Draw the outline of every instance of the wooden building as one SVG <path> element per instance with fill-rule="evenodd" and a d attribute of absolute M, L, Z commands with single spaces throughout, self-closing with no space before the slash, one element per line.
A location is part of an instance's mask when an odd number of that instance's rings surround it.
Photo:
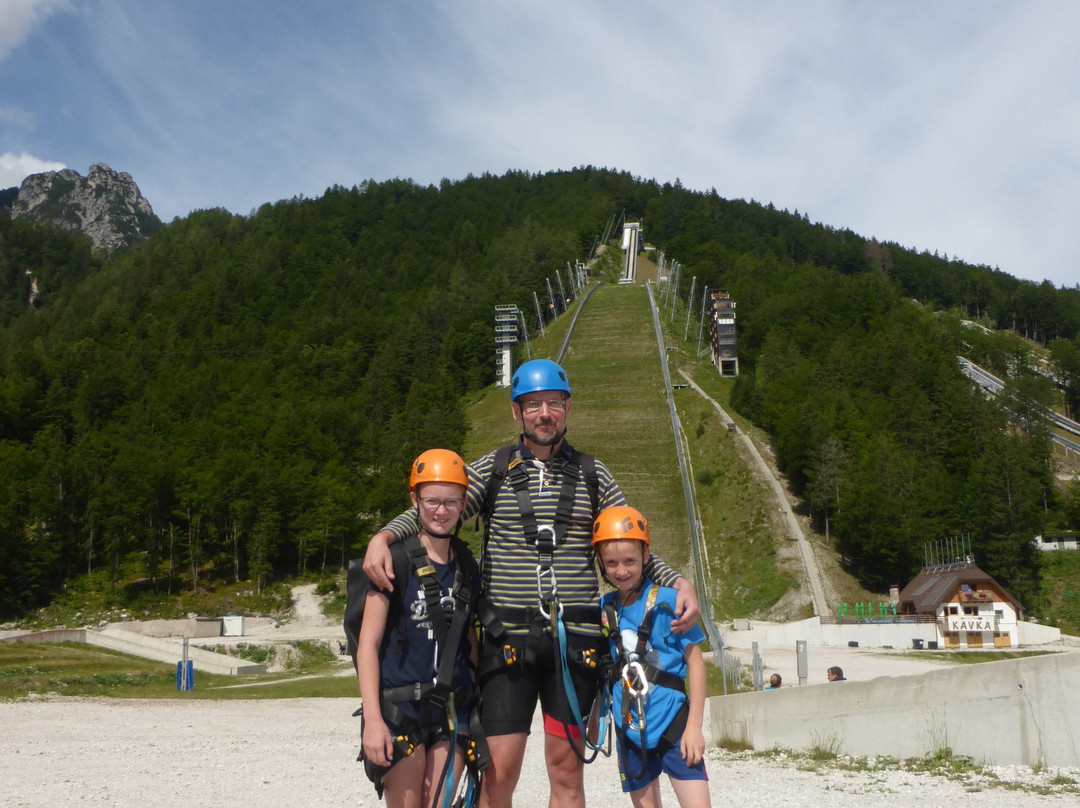
<path fill-rule="evenodd" d="M 969 561 L 924 568 L 899 594 L 899 612 L 901 616 L 912 616 L 936 622 L 939 646 L 945 648 L 1018 647 L 1018 624 L 1024 617 L 1023 606 L 987 573 Z"/>

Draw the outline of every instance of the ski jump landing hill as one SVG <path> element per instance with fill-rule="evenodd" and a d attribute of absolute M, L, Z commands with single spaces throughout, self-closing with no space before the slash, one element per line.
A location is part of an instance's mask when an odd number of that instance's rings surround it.
<path fill-rule="evenodd" d="M 1063 646 L 1056 652 L 1029 658 L 944 667 L 916 675 L 875 677 L 870 680 L 808 685 L 714 697 L 708 700 L 713 743 L 729 738 L 750 744 L 754 749 L 823 747 L 847 754 L 922 757 L 949 748 L 954 753 L 992 764 L 1080 767 L 1080 655 L 1074 647 Z M 818 617 L 785 626 L 793 654 L 797 638 L 815 645 L 839 644 L 842 638 L 829 638 L 820 618 L 825 612 L 819 573 L 808 550 L 802 554 Z M 692 528 L 696 523 L 691 479 L 684 475 L 687 492 L 687 518 Z M 711 641 L 716 642 L 708 600 L 703 598 L 702 608 Z M 708 593 L 707 582 L 700 580 L 701 563 L 694 563 L 698 591 Z M 788 504 L 778 484 L 777 496 L 783 506 Z M 1050 643 L 1057 635 L 1031 639 Z M 666 351 L 658 352 L 666 373 Z M 572 341 L 568 333 L 559 357 Z M 668 398 L 671 394 L 670 379 L 665 378 Z M 655 316 L 656 304 L 650 294 L 650 305 Z M 659 341 L 659 323 L 653 318 Z M 617 350 L 617 339 L 608 350 Z M 690 530 L 696 541 L 700 533 Z"/>

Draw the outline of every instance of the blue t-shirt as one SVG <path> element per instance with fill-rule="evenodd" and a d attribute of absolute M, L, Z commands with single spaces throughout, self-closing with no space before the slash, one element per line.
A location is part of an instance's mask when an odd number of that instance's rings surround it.
<path fill-rule="evenodd" d="M 653 626 L 646 650 L 646 660 L 659 669 L 685 679 L 687 670 L 684 654 L 688 647 L 699 644 L 706 639 L 699 625 L 695 625 L 688 632 L 680 634 L 672 631 L 671 626 L 676 599 L 676 590 L 659 586 L 653 609 L 658 609 L 653 619 Z M 657 746 L 661 737 L 688 697 L 682 692 L 651 683 L 645 704 L 646 722 L 646 746 L 651 749 Z M 602 604 L 615 603 L 622 646 L 626 653 L 635 652 L 638 641 L 637 630 L 644 617 L 650 589 L 654 584 L 646 578 L 640 595 L 634 603 L 625 607 L 621 606 L 614 592 L 603 595 Z M 624 731 L 623 686 L 621 680 L 613 687 L 613 709 L 616 725 Z M 620 656 L 615 637 L 608 637 L 613 659 L 619 660 Z M 631 713 L 634 726 L 639 726 L 639 717 L 635 701 L 631 698 Z M 634 745 L 641 744 L 638 730 L 630 729 L 627 738 Z"/>
<path fill-rule="evenodd" d="M 407 578 L 401 603 L 401 619 L 388 626 L 383 639 L 380 657 L 381 689 L 417 683 L 432 683 L 436 674 L 437 652 L 435 634 L 427 612 L 427 604 L 423 590 L 415 574 L 411 570 Z M 455 573 L 455 562 L 444 564 L 432 563 L 443 593 L 441 604 L 448 623 L 453 618 L 455 603 L 452 593 Z M 454 681 L 455 689 L 471 691 L 467 635 L 470 629 L 468 620 L 457 653 Z M 473 589 L 475 579 L 467 568 L 464 572 L 467 586 Z M 394 586 L 400 586 L 402 582 L 394 581 Z M 477 593 L 471 592 L 474 599 Z"/>

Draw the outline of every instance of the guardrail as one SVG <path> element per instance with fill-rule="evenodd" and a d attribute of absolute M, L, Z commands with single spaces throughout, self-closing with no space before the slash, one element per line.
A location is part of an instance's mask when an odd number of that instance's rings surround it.
<path fill-rule="evenodd" d="M 690 534 L 691 551 L 694 562 L 694 583 L 697 590 L 703 624 L 711 646 L 720 661 L 723 647 L 722 637 L 714 622 L 702 555 L 700 527 L 695 501 L 693 484 L 689 477 L 687 461 L 683 445 L 678 437 L 681 433 L 681 426 L 674 400 L 664 341 L 652 285 L 646 281 L 652 315 L 658 346 L 666 397 L 671 418 L 676 451 L 682 481 Z"/>

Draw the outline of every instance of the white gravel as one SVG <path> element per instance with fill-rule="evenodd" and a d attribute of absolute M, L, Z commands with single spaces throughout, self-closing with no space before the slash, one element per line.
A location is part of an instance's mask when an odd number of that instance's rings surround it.
<path fill-rule="evenodd" d="M 0 804 L 7 806 L 127 806 L 154 807 L 263 805 L 276 807 L 380 806 L 356 759 L 359 741 L 359 721 L 350 717 L 357 699 L 302 699 L 269 701 L 129 700 L 56 698 L 0 703 Z M 710 751 L 707 758 L 713 805 L 786 806 L 903 808 L 1029 806 L 1079 805 L 1080 795 L 1057 784 L 1053 795 L 988 786 L 897 770 L 880 772 L 846 771 L 836 767 L 811 772 L 807 761 Z M 546 807 L 548 792 L 540 735 L 534 731 L 514 803 L 519 808 Z M 630 804 L 621 794 L 615 761 L 603 758 L 586 769 L 587 805 Z M 1080 782 L 1080 769 L 1036 773 L 1021 767 L 1003 767 L 992 770 L 1001 780 L 1048 784 L 1054 776 Z M 678 805 L 664 778 L 664 801 L 669 806 Z"/>
<path fill-rule="evenodd" d="M 381 806 L 356 759 L 360 738 L 359 720 L 350 717 L 360 698 L 247 701 L 72 699 L 59 697 L 0 703 L 0 806 L 129 806 L 143 808 L 258 805 L 276 808 L 335 806 Z M 989 778 L 951 781 L 940 775 L 919 774 L 897 769 L 873 772 L 818 765 L 781 755 L 730 754 L 714 748 L 706 753 L 713 806 L 813 806 L 817 808 L 957 808 L 1080 806 L 1080 769 L 1035 772 L 1025 767 L 994 767 Z M 812 649 L 810 684 L 824 677 L 824 667 L 840 662 L 850 678 L 862 679 L 930 670 L 943 662 L 913 655 L 887 655 L 867 649 Z M 332 640 L 340 635 L 340 624 L 321 615 L 312 585 L 295 589 L 295 613 L 285 624 L 250 618 L 241 641 L 282 641 L 299 638 Z M 543 808 L 549 799 L 539 722 L 535 722 L 515 800 L 517 808 Z M 586 769 L 587 805 L 631 805 L 620 789 L 616 761 L 601 757 Z M 796 681 L 793 648 L 760 645 L 767 672 L 782 671 L 787 686 Z M 731 632 L 731 646 L 749 664 L 752 641 L 763 638 L 756 632 Z M 158 635 L 172 633 L 163 621 L 123 626 Z M 661 789 L 666 806 L 678 805 L 664 777 Z M 1023 788 L 993 785 L 992 778 Z M 1054 793 L 1036 793 L 1040 785 Z"/>

